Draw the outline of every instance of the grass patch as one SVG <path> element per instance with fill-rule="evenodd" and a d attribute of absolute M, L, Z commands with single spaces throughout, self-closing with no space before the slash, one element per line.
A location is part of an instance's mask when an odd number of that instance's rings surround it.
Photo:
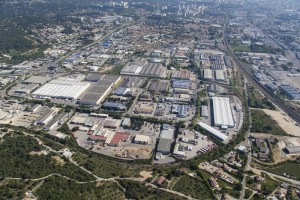
<path fill-rule="evenodd" d="M 271 116 L 267 115 L 264 111 L 260 110 L 251 110 L 252 120 L 252 125 L 251 132 L 262 133 L 268 133 L 274 135 L 287 135 L 287 134 L 283 129 L 278 126 L 277 122 L 272 119 Z"/>
<path fill-rule="evenodd" d="M 208 200 L 209 199 L 214 199 L 214 197 L 212 193 L 211 194 L 211 190 L 207 184 L 207 181 L 200 178 L 201 177 L 196 177 L 194 178 L 187 175 L 184 175 L 176 184 L 173 188 L 173 190 L 180 192 L 186 195 L 190 195 L 192 198 L 196 198 L 199 199 L 199 198 Z"/>
<path fill-rule="evenodd" d="M 231 46 L 234 51 L 241 52 L 251 52 L 251 50 L 249 46 L 234 45 L 232 46 Z"/>
<path fill-rule="evenodd" d="M 39 198 L 44 199 L 54 199 L 56 200 L 73 199 L 81 200 L 86 199 L 114 199 L 118 200 L 125 199 L 124 193 L 120 187 L 117 183 L 111 182 L 101 182 L 95 183 L 77 184 L 76 182 L 60 177 L 51 177 L 46 179 L 43 184 L 39 187 L 35 193 Z"/>
<path fill-rule="evenodd" d="M 288 161 L 284 163 L 276 166 L 271 167 L 267 166 L 262 166 L 263 170 L 279 175 L 283 175 L 281 174 L 285 173 L 289 175 L 293 176 L 298 180 L 300 180 L 300 169 L 299 171 L 300 166 L 300 162 L 298 161 Z"/>
<path fill-rule="evenodd" d="M 270 178 L 267 174 L 263 174 L 264 178 L 265 176 L 265 180 L 262 184 L 262 194 L 267 195 L 271 194 L 279 185 L 280 187 L 280 182 L 274 180 Z"/>
<path fill-rule="evenodd" d="M 246 199 L 250 198 L 250 197 L 253 193 L 253 191 L 252 190 L 246 189 L 245 192 L 244 198 Z"/>

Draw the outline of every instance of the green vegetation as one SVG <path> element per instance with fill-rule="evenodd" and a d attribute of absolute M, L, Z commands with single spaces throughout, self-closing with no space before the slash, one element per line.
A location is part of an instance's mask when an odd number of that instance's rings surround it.
<path fill-rule="evenodd" d="M 272 166 L 268 166 L 266 165 L 262 167 L 263 169 L 264 170 L 275 174 L 282 175 L 284 173 L 289 174 L 287 175 L 293 176 L 296 178 L 294 179 L 300 180 L 300 171 L 299 169 L 300 165 L 300 161 L 288 161 L 282 164 Z"/>
<path fill-rule="evenodd" d="M 252 118 L 252 125 L 251 132 L 262 133 L 269 133 L 275 135 L 287 135 L 287 134 L 283 129 L 278 126 L 277 122 L 274 121 L 271 117 L 272 116 L 267 115 L 264 111 L 260 110 L 251 110 Z"/>
<path fill-rule="evenodd" d="M 119 75 L 121 70 L 122 70 L 125 65 L 123 64 L 115 66 L 111 69 L 111 70 L 106 73 L 110 74 L 114 74 Z"/>
<path fill-rule="evenodd" d="M 124 177 L 139 176 L 139 172 L 143 170 L 144 168 L 140 166 L 120 161 L 109 157 L 105 157 L 102 155 L 91 153 L 88 155 L 81 153 L 76 153 L 73 159 L 77 162 L 82 166 L 91 171 L 100 177 L 106 178 L 117 177 L 117 176 Z"/>
<path fill-rule="evenodd" d="M 204 199 L 214 199 L 214 197 L 210 188 L 208 185 L 207 181 L 199 177 L 191 177 L 187 175 L 185 175 L 181 177 L 181 178 L 176 184 L 173 188 L 173 190 L 183 193 L 186 195 L 190 195 L 191 197 L 199 199 L 199 198 Z"/>
<path fill-rule="evenodd" d="M 118 180 L 121 186 L 125 188 L 125 195 L 127 199 L 137 199 L 156 200 L 154 199 L 161 200 L 177 200 L 186 199 L 181 197 L 180 197 L 177 195 L 166 192 L 158 189 L 153 189 L 155 188 L 145 186 L 145 184 L 129 180 Z"/>
<path fill-rule="evenodd" d="M 79 184 L 74 181 L 70 180 L 60 177 L 51 177 L 46 179 L 42 185 L 38 188 L 36 192 L 36 196 L 40 199 L 53 199 L 57 200 L 74 199 L 80 200 L 93 199 L 111 199 L 120 200 L 125 198 L 121 188 L 114 182 L 96 182 L 91 183 Z"/>
<path fill-rule="evenodd" d="M 237 45 L 233 45 L 232 47 L 234 51 L 241 52 L 251 52 L 251 50 L 249 46 L 243 46 Z"/>
<path fill-rule="evenodd" d="M 4 181 L 0 181 L 0 199 L 5 199 L 16 200 L 23 199 L 24 195 L 25 192 L 31 187 L 35 185 L 36 185 L 37 182 L 32 182 L 21 180 L 2 180 Z"/>
<path fill-rule="evenodd" d="M 43 150 L 43 146 L 39 145 L 37 141 L 30 136 L 18 135 L 15 132 L 13 135 L 9 134 L 5 136 L 5 140 L 0 145 L 0 160 L 5 161 L 0 163 L 0 173 L 2 177 L 14 177 L 27 179 L 34 178 L 38 178 L 46 176 L 53 173 L 58 173 L 74 179 L 80 181 L 84 181 L 93 180 L 93 177 L 70 162 L 64 158 L 64 166 L 58 165 L 52 157 L 56 155 L 50 152 L 46 155 L 31 155 L 30 152 Z"/>
<path fill-rule="evenodd" d="M 245 192 L 244 198 L 246 199 L 251 198 L 249 197 L 253 194 L 252 190 L 246 189 Z"/>
<path fill-rule="evenodd" d="M 270 178 L 271 177 L 266 174 L 263 174 L 265 178 L 265 180 L 266 181 L 262 182 L 262 194 L 267 195 L 271 194 L 279 185 L 280 187 L 280 182 L 274 180 Z"/>
<path fill-rule="evenodd" d="M 249 106 L 253 108 L 260 108 L 265 109 L 276 110 L 276 108 L 271 101 L 269 101 L 266 97 L 262 97 L 262 96 L 257 90 L 253 89 L 251 89 L 249 93 Z"/>

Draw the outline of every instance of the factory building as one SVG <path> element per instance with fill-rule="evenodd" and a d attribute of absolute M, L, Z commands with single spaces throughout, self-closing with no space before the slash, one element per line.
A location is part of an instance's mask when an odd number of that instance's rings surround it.
<path fill-rule="evenodd" d="M 213 78 L 213 73 L 211 69 L 203 69 L 203 79 L 206 80 L 212 80 Z"/>
<path fill-rule="evenodd" d="M 37 84 L 42 85 L 51 80 L 51 78 L 46 76 L 33 76 L 23 81 L 23 84 Z"/>
<path fill-rule="evenodd" d="M 147 144 L 145 145 L 150 144 L 150 140 L 151 141 L 149 136 L 145 135 L 136 135 L 134 141 L 134 143 L 141 144 Z"/>
<path fill-rule="evenodd" d="M 166 77 L 166 70 L 161 63 L 147 63 L 147 61 L 135 61 L 130 63 L 129 63 L 121 70 L 120 74 L 123 75 L 137 75 L 141 76 L 160 77 Z"/>
<path fill-rule="evenodd" d="M 224 71 L 222 70 L 215 70 L 215 76 L 216 78 L 215 79 L 219 81 L 225 81 Z"/>
<path fill-rule="evenodd" d="M 175 88 L 187 89 L 191 89 L 192 87 L 192 81 L 190 80 L 173 80 L 172 83 L 172 87 Z"/>
<path fill-rule="evenodd" d="M 300 146 L 286 146 L 285 149 L 286 150 L 288 154 L 300 154 Z"/>
<path fill-rule="evenodd" d="M 279 89 L 287 95 L 289 99 L 294 100 L 300 100 L 300 91 L 289 85 L 281 85 L 280 84 Z"/>
<path fill-rule="evenodd" d="M 222 141 L 223 142 L 227 141 L 228 140 L 228 136 L 224 134 L 210 126 L 202 122 L 199 122 L 198 125 L 202 127 L 204 129 L 214 137 Z"/>
<path fill-rule="evenodd" d="M 191 79 L 191 72 L 189 71 L 176 71 L 172 73 L 171 78 L 174 79 L 189 80 Z"/>
<path fill-rule="evenodd" d="M 69 99 L 73 100 L 78 99 L 79 96 L 90 87 L 90 83 L 86 82 L 81 82 L 77 80 L 70 79 L 64 78 L 59 79 L 53 80 L 48 83 L 47 83 L 32 93 L 32 95 L 34 95 L 40 97 L 47 97 L 56 98 Z"/>
<path fill-rule="evenodd" d="M 201 108 L 201 117 L 206 117 L 207 119 L 208 115 L 208 106 L 204 105 L 202 105 Z"/>
<path fill-rule="evenodd" d="M 161 132 L 159 139 L 157 150 L 157 152 L 161 153 L 165 155 L 167 155 L 171 153 L 171 148 L 174 141 L 174 130 L 169 128 L 167 129 L 163 129 Z"/>
<path fill-rule="evenodd" d="M 173 105 L 172 108 L 172 113 L 177 114 L 178 116 L 183 118 L 187 116 L 187 105 Z"/>
<path fill-rule="evenodd" d="M 101 75 L 101 76 L 99 79 L 90 89 L 79 101 L 79 104 L 88 105 L 92 105 L 96 106 L 100 104 L 105 98 L 114 88 L 121 80 L 121 78 L 120 76 L 108 75 Z"/>
<path fill-rule="evenodd" d="M 52 109 L 50 109 L 36 121 L 36 124 L 42 124 L 44 125 L 51 121 L 56 114 L 57 114 L 56 110 Z"/>
<path fill-rule="evenodd" d="M 232 128 L 234 127 L 234 123 L 232 111 L 230 105 L 229 98 L 221 97 L 211 97 L 211 99 L 213 106 L 213 113 L 214 125 L 223 128 L 223 129 Z"/>

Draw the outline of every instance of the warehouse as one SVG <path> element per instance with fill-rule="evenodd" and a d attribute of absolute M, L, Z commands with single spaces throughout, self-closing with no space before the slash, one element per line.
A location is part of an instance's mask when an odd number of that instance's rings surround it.
<path fill-rule="evenodd" d="M 165 155 L 167 155 L 171 153 L 171 147 L 174 141 L 173 139 L 160 138 L 158 143 L 157 152 L 159 152 Z"/>
<path fill-rule="evenodd" d="M 159 80 L 155 81 L 152 81 L 148 89 L 149 91 L 162 92 L 166 92 L 168 89 L 169 85 L 169 81 Z"/>
<path fill-rule="evenodd" d="M 116 119 L 106 119 L 103 125 L 104 128 L 108 128 L 115 129 L 119 127 L 121 123 L 121 121 Z"/>
<path fill-rule="evenodd" d="M 224 62 L 226 67 L 230 68 L 231 67 L 231 63 L 230 58 L 229 56 L 224 56 Z"/>
<path fill-rule="evenodd" d="M 288 154 L 300 154 L 300 146 L 286 146 L 285 149 L 286 150 Z"/>
<path fill-rule="evenodd" d="M 216 70 L 215 72 L 215 76 L 216 78 L 215 79 L 219 81 L 224 81 L 225 79 L 224 73 L 223 70 Z"/>
<path fill-rule="evenodd" d="M 113 93 L 114 95 L 123 96 L 132 95 L 131 89 L 129 88 L 121 87 L 119 87 L 115 89 Z"/>
<path fill-rule="evenodd" d="M 46 83 L 47 82 L 51 80 L 51 78 L 46 76 L 33 76 L 23 81 L 24 84 L 37 84 L 41 85 Z"/>
<path fill-rule="evenodd" d="M 145 145 L 150 144 L 150 137 L 146 135 L 136 135 L 134 141 L 134 143 L 141 144 L 147 144 Z"/>
<path fill-rule="evenodd" d="M 108 101 L 104 103 L 102 107 L 106 109 L 117 110 L 125 110 L 126 108 L 122 103 L 114 102 L 113 102 Z"/>
<path fill-rule="evenodd" d="M 38 89 L 34 92 L 31 94 L 33 95 L 41 97 L 49 97 L 56 98 L 69 99 L 73 100 L 78 98 L 81 94 L 89 88 L 90 84 L 91 83 L 85 82 L 79 82 L 78 80 L 60 79 L 55 79 L 57 80 L 53 80 L 48 83 L 47 83 Z"/>
<path fill-rule="evenodd" d="M 228 136 L 224 134 L 210 126 L 202 122 L 199 122 L 198 125 L 200 126 L 211 134 L 215 137 L 223 142 L 227 141 L 228 140 Z"/>
<path fill-rule="evenodd" d="M 129 75 L 139 75 L 139 74 L 142 70 L 144 66 L 145 66 L 147 62 L 145 61 L 136 61 L 126 64 L 126 66 L 121 70 L 120 74 Z"/>
<path fill-rule="evenodd" d="M 230 105 L 229 98 L 221 97 L 211 97 L 212 102 L 213 106 L 213 113 L 214 125 L 225 129 L 228 128 L 233 128 L 234 126 L 234 122 L 232 113 Z"/>
<path fill-rule="evenodd" d="M 16 93 L 23 94 L 29 94 L 40 85 L 38 84 L 23 84 L 19 86 L 18 89 L 17 88 L 14 92 Z"/>
<path fill-rule="evenodd" d="M 101 77 L 91 88 L 79 101 L 79 104 L 89 105 L 93 105 L 95 106 L 100 104 L 115 86 L 121 81 L 121 77 L 120 76 L 108 75 L 102 75 Z"/>
<path fill-rule="evenodd" d="M 212 70 L 223 70 L 224 69 L 224 65 L 220 64 L 212 64 L 211 67 Z"/>
<path fill-rule="evenodd" d="M 140 75 L 146 76 L 161 77 L 165 74 L 164 69 L 162 65 L 163 64 L 155 63 L 147 63 L 142 69 L 140 73 Z"/>
<path fill-rule="evenodd" d="M 172 113 L 176 114 L 180 117 L 186 117 L 187 115 L 187 105 L 173 105 L 172 108 Z"/>
<path fill-rule="evenodd" d="M 173 91 L 173 93 L 180 94 L 189 94 L 190 90 L 189 92 L 189 89 L 175 88 Z"/>
<path fill-rule="evenodd" d="M 42 124 L 44 125 L 51 121 L 56 114 L 57 114 L 56 110 L 53 109 L 49 109 L 46 113 L 39 118 L 36 123 L 38 124 Z"/>
<path fill-rule="evenodd" d="M 208 115 L 208 106 L 204 105 L 202 105 L 201 108 L 201 117 L 206 117 L 207 119 Z"/>
<path fill-rule="evenodd" d="M 211 69 L 204 69 L 203 72 L 203 79 L 206 80 L 212 80 L 213 78 L 213 73 Z"/>
<path fill-rule="evenodd" d="M 192 87 L 192 81 L 190 80 L 173 80 L 172 83 L 172 87 L 175 88 L 187 89 L 191 89 Z"/>
<path fill-rule="evenodd" d="M 171 78 L 174 79 L 189 80 L 190 80 L 191 76 L 191 72 L 189 71 L 176 71 L 172 73 Z"/>
<path fill-rule="evenodd" d="M 300 100 L 300 91 L 298 90 L 297 90 L 291 86 L 289 85 L 280 85 L 279 87 L 281 91 L 282 91 L 287 95 L 289 99 L 294 100 Z"/>

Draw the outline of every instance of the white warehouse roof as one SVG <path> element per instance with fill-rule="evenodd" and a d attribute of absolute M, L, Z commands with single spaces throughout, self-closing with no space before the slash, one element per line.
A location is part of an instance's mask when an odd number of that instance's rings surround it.
<path fill-rule="evenodd" d="M 213 104 L 214 126 L 220 126 L 233 128 L 234 126 L 234 122 L 232 112 L 230 105 L 229 98 L 221 97 L 211 97 Z"/>
<path fill-rule="evenodd" d="M 206 79 L 213 79 L 212 72 L 212 70 L 210 69 L 203 69 L 203 78 Z"/>
<path fill-rule="evenodd" d="M 221 140 L 222 141 L 226 141 L 228 138 L 229 137 L 219 131 L 208 125 L 202 122 L 199 122 L 198 125 L 199 125 L 210 133 L 214 136 Z"/>
<path fill-rule="evenodd" d="M 225 81 L 223 80 L 225 80 L 224 71 L 222 70 L 217 70 L 215 71 L 216 79 L 217 80 Z"/>
<path fill-rule="evenodd" d="M 57 80 L 53 80 L 46 84 L 41 87 L 31 94 L 33 94 L 33 95 L 49 97 L 61 98 L 70 99 L 77 99 L 85 90 L 89 88 L 90 84 L 91 83 L 86 82 L 82 82 L 71 80 L 61 80 L 55 79 Z"/>

